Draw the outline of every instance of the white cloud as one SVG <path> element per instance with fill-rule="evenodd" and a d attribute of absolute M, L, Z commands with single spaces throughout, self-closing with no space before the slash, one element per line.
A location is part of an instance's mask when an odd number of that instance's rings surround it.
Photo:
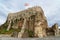
<path fill-rule="evenodd" d="M 56 22 L 60 20 L 59 16 L 60 17 L 59 13 L 60 13 L 59 9 L 60 11 L 60 0 L 9 0 L 7 1 L 1 2 L 0 0 L 0 11 L 1 11 L 5 14 L 7 15 L 9 11 L 10 12 L 14 12 L 24 9 L 26 9 L 33 6 L 38 5 L 42 7 L 46 16 L 48 20 L 49 26 L 51 23 L 51 25 L 55 23 L 56 20 Z M 24 2 L 25 4 L 27 2 L 31 5 L 29 6 L 24 6 Z M 1 18 L 0 22 L 1 20 L 5 20 Z M 2 17 L 2 16 L 1 15 L 1 17 Z M 2 23 L 3 23 L 3 22 L 2 21 Z"/>
<path fill-rule="evenodd" d="M 0 25 L 4 23 L 5 23 L 6 20 L 7 19 L 2 16 L 0 16 Z"/>

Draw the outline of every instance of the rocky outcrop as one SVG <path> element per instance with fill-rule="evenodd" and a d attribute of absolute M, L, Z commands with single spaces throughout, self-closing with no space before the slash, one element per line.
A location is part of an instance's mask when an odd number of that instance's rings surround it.
<path fill-rule="evenodd" d="M 41 35 L 41 37 L 46 36 L 46 29 L 48 26 L 46 18 L 43 11 L 41 7 L 37 6 L 35 7 L 33 7 L 26 10 L 15 13 L 11 13 L 8 15 L 7 22 L 9 24 L 7 28 L 7 31 L 11 28 L 15 29 L 20 27 L 21 29 L 23 26 L 25 18 L 26 20 L 26 28 L 24 29 L 29 30 L 30 30 L 34 32 L 34 36 L 36 37 L 36 36 L 40 37 Z M 23 33 L 22 36 L 24 36 Z M 20 23 L 19 25 L 17 24 Z M 21 31 L 23 30 L 22 28 Z M 21 22 L 19 22 L 20 20 Z M 23 20 L 24 21 L 22 21 L 22 20 Z M 12 25 L 12 23 L 13 23 L 13 24 Z M 14 25 L 15 25 L 15 26 L 14 27 Z M 25 26 L 24 25 L 24 27 L 25 27 Z M 20 36 L 20 33 L 19 34 Z M 26 34 L 27 36 L 27 33 Z M 29 34 L 28 35 L 29 37 Z"/>
<path fill-rule="evenodd" d="M 59 31 L 57 24 L 54 24 L 50 29 L 48 26 L 47 20 L 41 7 L 37 6 L 31 8 L 18 12 L 14 13 L 10 13 L 7 18 L 6 24 L 9 24 L 7 26 L 7 30 L 8 32 L 11 28 L 15 30 L 18 29 L 22 29 L 18 31 L 20 32 L 14 31 L 12 34 L 12 36 L 15 37 L 22 38 L 35 37 L 40 37 L 38 38 L 43 37 L 45 37 L 51 35 L 56 35 L 60 32 Z M 16 32 L 16 33 L 15 34 L 15 32 Z"/>
<path fill-rule="evenodd" d="M 59 36 L 59 31 L 58 24 L 56 23 L 51 27 L 46 29 L 47 35 L 48 36 Z"/>
<path fill-rule="evenodd" d="M 52 27 L 53 31 L 54 29 L 55 35 L 55 36 L 59 36 L 59 31 L 58 24 L 56 22 Z"/>

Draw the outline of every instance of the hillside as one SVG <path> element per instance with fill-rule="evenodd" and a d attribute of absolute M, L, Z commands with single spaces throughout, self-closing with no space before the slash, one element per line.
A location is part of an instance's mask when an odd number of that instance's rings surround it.
<path fill-rule="evenodd" d="M 54 36 L 58 34 L 58 29 L 59 31 L 58 26 L 57 27 L 55 23 L 52 27 L 53 28 L 49 28 L 48 25 L 47 20 L 44 14 L 44 12 L 41 7 L 37 6 L 34 7 L 30 8 L 29 8 L 25 10 L 14 13 L 9 13 L 9 14 L 6 21 L 2 26 L 1 24 L 0 30 L 0 34 L 13 34 L 10 36 L 15 37 L 21 38 L 34 37 L 45 37 L 49 35 L 54 35 Z M 51 30 L 52 30 L 52 31 L 51 32 Z M 55 32 L 55 30 L 56 30 L 56 31 Z M 50 31 L 50 32 L 49 33 L 49 31 Z M 56 34 L 56 32 L 57 32 L 57 33 Z"/>

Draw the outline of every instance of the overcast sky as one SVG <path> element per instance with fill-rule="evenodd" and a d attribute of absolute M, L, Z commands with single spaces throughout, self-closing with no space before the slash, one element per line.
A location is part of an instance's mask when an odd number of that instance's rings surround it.
<path fill-rule="evenodd" d="M 47 17 L 49 27 L 50 26 L 54 24 L 54 23 L 58 23 L 60 26 L 60 0 L 0 0 L 0 25 L 4 23 L 6 21 L 8 13 L 12 13 L 23 10 L 29 7 L 35 6 L 38 5 L 36 6 L 41 6 L 44 11 L 46 17 Z M 26 6 L 23 4 L 28 3 L 29 5 L 30 6 Z"/>

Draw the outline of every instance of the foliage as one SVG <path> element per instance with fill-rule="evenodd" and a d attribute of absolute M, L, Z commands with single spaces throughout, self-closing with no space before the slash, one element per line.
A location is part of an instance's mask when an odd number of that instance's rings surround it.
<path fill-rule="evenodd" d="M 34 32 L 30 30 L 27 32 L 29 33 L 29 37 L 33 37 L 34 36 Z"/>
<path fill-rule="evenodd" d="M 4 29 L 0 30 L 0 34 L 9 34 L 13 32 L 13 30 L 12 29 L 8 31 L 7 31 L 5 27 Z"/>
<path fill-rule="evenodd" d="M 27 33 L 28 31 L 29 37 L 33 37 L 34 36 L 34 32 L 31 30 L 27 30 L 26 28 Z"/>

